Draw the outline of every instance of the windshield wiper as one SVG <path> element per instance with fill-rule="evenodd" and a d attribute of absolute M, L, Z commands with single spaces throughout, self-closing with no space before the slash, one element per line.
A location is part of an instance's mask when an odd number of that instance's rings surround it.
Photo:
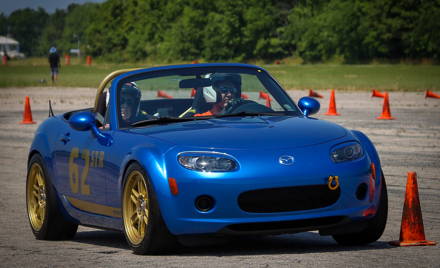
<path fill-rule="evenodd" d="M 131 124 L 129 125 L 133 127 L 149 125 L 154 124 L 163 124 L 177 122 L 182 122 L 196 120 L 199 118 L 188 118 L 168 117 L 157 117 L 159 118 L 155 118 L 139 121 Z"/>
<path fill-rule="evenodd" d="M 279 113 L 271 112 L 238 112 L 240 113 L 226 114 L 218 115 L 214 116 L 215 118 L 230 117 L 250 116 L 277 116 L 281 115 Z"/>

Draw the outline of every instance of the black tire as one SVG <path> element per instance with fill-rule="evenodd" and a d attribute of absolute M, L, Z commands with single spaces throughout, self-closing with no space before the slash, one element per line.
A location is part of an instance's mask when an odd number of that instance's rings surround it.
<path fill-rule="evenodd" d="M 124 176 L 124 185 L 122 197 L 122 202 L 124 234 L 128 243 L 134 254 L 142 255 L 149 254 L 158 254 L 167 253 L 173 250 L 178 244 L 176 237 L 170 233 L 162 217 L 155 193 L 148 176 L 144 169 L 137 163 L 133 163 L 127 169 Z M 145 183 L 148 202 L 146 206 L 148 209 L 148 223 L 144 224 L 146 225 L 145 230 L 143 235 L 141 235 L 138 243 L 134 243 L 129 233 L 134 226 L 129 224 L 134 221 L 128 220 L 128 217 L 130 209 L 127 207 L 131 206 L 125 202 L 127 187 L 131 187 L 129 184 L 130 174 L 136 174 L 142 174 L 142 179 Z"/>
<path fill-rule="evenodd" d="M 350 245 L 348 246 L 357 245 L 363 245 L 371 243 L 377 241 L 382 235 L 384 231 L 386 224 L 388 212 L 388 205 L 387 190 L 385 178 L 382 171 L 382 187 L 380 200 L 378 210 L 375 216 L 367 221 L 367 227 L 362 231 L 357 233 L 353 233 L 337 235 L 332 235 L 338 244 L 343 245 Z"/>
<path fill-rule="evenodd" d="M 28 164 L 28 170 L 26 186 L 26 202 L 28 219 L 34 236 L 39 240 L 65 240 L 72 239 L 77 232 L 78 224 L 72 222 L 65 219 L 60 210 L 61 205 L 58 199 L 54 188 L 49 177 L 42 157 L 38 154 L 34 154 L 31 158 Z M 29 190 L 34 186 L 30 185 L 32 178 L 32 171 L 36 169 L 40 171 L 44 187 L 41 187 L 41 194 L 46 197 L 43 200 L 45 208 L 39 220 L 43 223 L 41 224 L 35 224 L 30 217 L 34 214 L 31 210 L 32 202 L 32 198 L 36 199 Z"/>

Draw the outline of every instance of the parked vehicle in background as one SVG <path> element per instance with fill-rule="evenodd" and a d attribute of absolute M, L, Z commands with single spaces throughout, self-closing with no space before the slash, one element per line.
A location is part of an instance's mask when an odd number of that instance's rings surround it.
<path fill-rule="evenodd" d="M 19 59 L 26 58 L 24 54 L 19 52 L 19 42 L 14 39 L 8 37 L 2 36 L 0 36 L 0 56 L 2 57 L 6 55 L 7 56 L 12 59 L 19 58 Z"/>

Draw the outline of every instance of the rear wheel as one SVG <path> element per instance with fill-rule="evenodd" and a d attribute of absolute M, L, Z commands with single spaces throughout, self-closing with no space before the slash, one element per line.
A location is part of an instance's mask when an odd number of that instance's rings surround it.
<path fill-rule="evenodd" d="M 125 181 L 123 193 L 122 203 L 124 230 L 125 237 L 129 245 L 135 254 L 155 254 L 164 252 L 171 249 L 177 244 L 176 239 L 168 230 L 162 218 L 153 189 L 143 168 L 138 164 L 134 162 L 127 170 L 124 180 Z"/>
<path fill-rule="evenodd" d="M 338 244 L 345 245 L 362 245 L 371 243 L 376 241 L 380 238 L 384 231 L 386 225 L 388 210 L 388 206 L 387 189 L 386 185 L 385 178 L 382 171 L 382 180 L 381 195 L 377 213 L 376 215 L 367 222 L 367 227 L 362 231 L 357 233 L 353 233 L 338 235 L 333 235 L 333 237 L 337 242 Z"/>
<path fill-rule="evenodd" d="M 58 204 L 55 191 L 50 183 L 41 155 L 34 154 L 29 162 L 26 186 L 26 195 L 27 213 L 31 228 L 35 237 L 40 240 L 56 240 L 69 239 L 73 238 L 76 233 L 78 225 L 69 221 L 65 220 L 59 209 L 60 204 Z"/>

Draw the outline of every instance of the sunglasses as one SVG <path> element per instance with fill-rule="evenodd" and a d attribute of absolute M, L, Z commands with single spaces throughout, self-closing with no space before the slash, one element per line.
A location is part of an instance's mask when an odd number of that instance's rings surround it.
<path fill-rule="evenodd" d="M 219 91 L 219 92 L 224 94 L 229 93 L 236 93 L 237 91 L 238 90 L 234 87 L 225 85 L 221 85 L 215 88 Z"/>

